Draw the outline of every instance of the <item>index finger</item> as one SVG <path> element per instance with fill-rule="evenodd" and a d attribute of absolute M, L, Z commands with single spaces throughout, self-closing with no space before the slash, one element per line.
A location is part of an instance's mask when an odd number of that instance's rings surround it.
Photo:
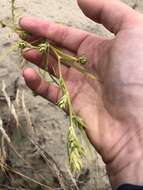
<path fill-rule="evenodd" d="M 76 52 L 82 43 L 90 34 L 88 32 L 77 29 L 70 27 L 65 26 L 61 24 L 58 24 L 36 18 L 32 17 L 22 17 L 19 22 L 20 26 L 25 30 L 33 34 L 34 35 L 41 37 L 44 37 L 60 45 L 61 46 L 66 48 L 72 51 Z"/>
<path fill-rule="evenodd" d="M 136 20 L 134 19 L 140 15 L 134 10 L 122 2 L 117 0 L 94 0 L 96 1 L 90 0 L 77 0 L 80 7 L 86 16 L 90 18 L 96 22 L 103 24 L 108 30 L 116 34 L 117 33 L 129 25 L 135 26 L 134 25 L 133 21 L 135 22 Z"/>

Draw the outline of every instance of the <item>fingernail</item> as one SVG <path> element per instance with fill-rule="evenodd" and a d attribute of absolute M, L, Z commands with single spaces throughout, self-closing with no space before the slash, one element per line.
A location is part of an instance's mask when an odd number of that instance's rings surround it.
<path fill-rule="evenodd" d="M 21 22 L 23 18 L 23 16 L 19 18 L 19 26 L 21 26 Z"/>
<path fill-rule="evenodd" d="M 24 53 L 31 50 L 31 48 L 26 48 L 21 51 Z"/>
<path fill-rule="evenodd" d="M 24 58 L 26 59 L 27 58 L 27 54 L 28 56 L 29 54 L 32 49 L 28 48 L 26 48 L 21 51 L 21 52 Z"/>

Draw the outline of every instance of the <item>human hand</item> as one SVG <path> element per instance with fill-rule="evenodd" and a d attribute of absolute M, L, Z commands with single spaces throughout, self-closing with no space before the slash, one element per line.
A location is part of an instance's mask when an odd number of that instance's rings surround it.
<path fill-rule="evenodd" d="M 69 89 L 74 110 L 83 118 L 87 125 L 86 131 L 89 138 L 92 143 L 101 155 L 106 164 L 109 177 L 113 188 L 115 188 L 124 183 L 130 183 L 139 185 L 143 183 L 143 174 L 142 176 L 143 164 L 142 158 L 143 152 L 142 148 L 143 142 L 143 85 L 143 16 L 120 2 L 112 0 L 110 2 L 106 0 L 95 1 L 91 0 L 78 0 L 79 5 L 85 14 L 96 22 L 102 23 L 106 28 L 115 34 L 114 39 L 106 39 L 87 32 L 86 32 L 34 18 L 24 17 L 20 20 L 20 26 L 25 30 L 33 34 L 33 37 L 38 36 L 47 38 L 70 52 L 79 56 L 85 54 L 88 58 L 89 62 L 87 69 L 97 75 L 98 80 L 94 81 L 89 79 L 74 69 L 63 66 L 63 75 Z M 46 98 L 54 103 L 58 101 L 60 94 L 59 89 L 40 78 L 40 76 L 32 69 L 28 68 L 23 71 L 23 75 L 28 86 L 38 94 Z M 39 66 L 42 66 L 42 56 L 35 50 L 30 50 L 23 54 L 25 58 Z M 55 66 L 55 72 L 57 69 L 52 58 L 49 68 L 52 73 L 51 65 Z"/>

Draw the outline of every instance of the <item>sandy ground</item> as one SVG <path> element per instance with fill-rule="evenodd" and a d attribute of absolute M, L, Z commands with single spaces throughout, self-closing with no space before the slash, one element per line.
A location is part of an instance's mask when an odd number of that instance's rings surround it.
<path fill-rule="evenodd" d="M 25 92 L 26 104 L 30 112 L 35 130 L 37 135 L 36 137 L 45 151 L 50 155 L 58 165 L 61 171 L 62 171 L 66 174 L 67 180 L 72 181 L 70 175 L 66 173 L 68 173 L 65 141 L 66 137 L 66 127 L 68 124 L 68 120 L 66 115 L 62 112 L 55 106 L 49 102 L 39 97 L 33 97 L 32 93 L 27 89 L 22 78 L 20 76 L 20 71 L 15 63 L 19 63 L 21 59 L 16 52 L 6 58 L 0 65 L 0 81 L 5 80 L 7 87 L 8 94 L 12 97 L 16 96 L 15 95 L 15 91 L 17 87 Z M 112 35 L 101 25 L 95 23 L 84 16 L 80 10 L 77 5 L 76 0 L 34 0 L 16 0 L 17 8 L 17 12 L 18 16 L 23 15 L 28 15 L 40 17 L 46 19 L 64 23 L 71 26 L 77 27 L 81 29 L 96 33 L 96 34 L 104 36 L 108 36 Z M 87 167 L 86 165 L 83 174 L 79 176 L 78 181 L 80 181 L 79 189 L 88 189 L 93 190 L 97 189 L 99 190 L 110 189 L 110 187 L 106 173 L 104 165 L 99 157 L 96 152 L 93 160 Z M 19 151 L 26 157 L 28 154 L 32 159 L 32 163 L 33 167 L 35 167 L 37 171 L 41 171 L 48 176 L 49 184 L 56 183 L 54 178 L 50 171 L 50 169 L 39 160 L 38 153 L 33 155 L 32 150 L 32 146 L 23 139 L 23 143 L 19 145 Z M 0 33 L 0 52 L 2 52 L 12 44 L 15 38 L 9 38 L 9 30 L 6 26 L 6 28 L 1 28 Z M 0 19 L 8 23 L 10 22 L 10 1 L 4 0 L 0 0 Z M 128 4 L 133 7 L 137 10 L 143 12 L 143 0 L 123 0 Z M 6 119 L 8 116 L 6 112 L 6 104 L 0 100 L 0 112 L 2 118 Z M 10 161 L 15 165 L 14 156 Z M 0 183 L 4 183 L 4 179 L 0 179 Z M 18 165 L 22 167 L 22 162 Z M 15 82 L 18 77 L 18 83 Z M 29 189 L 33 189 L 32 187 Z"/>

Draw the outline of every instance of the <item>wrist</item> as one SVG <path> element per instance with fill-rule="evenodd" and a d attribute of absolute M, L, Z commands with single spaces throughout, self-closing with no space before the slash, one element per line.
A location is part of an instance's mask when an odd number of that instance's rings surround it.
<path fill-rule="evenodd" d="M 127 145 L 121 146 L 120 151 L 118 151 L 118 153 L 111 162 L 106 165 L 109 178 L 113 189 L 117 189 L 120 185 L 125 184 L 129 184 L 142 185 L 143 187 L 143 149 L 141 144 L 142 144 L 139 140 L 139 138 L 135 139 L 137 138 L 133 139 L 131 137 L 130 143 L 129 141 Z"/>

